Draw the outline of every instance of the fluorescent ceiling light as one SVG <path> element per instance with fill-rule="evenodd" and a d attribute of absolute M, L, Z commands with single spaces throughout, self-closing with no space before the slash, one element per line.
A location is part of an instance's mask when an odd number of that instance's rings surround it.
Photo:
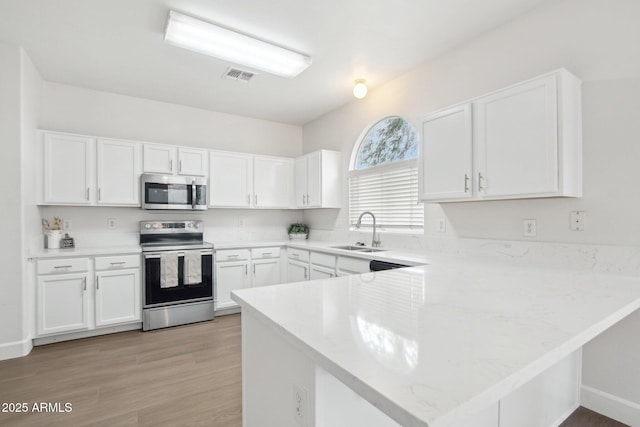
<path fill-rule="evenodd" d="M 293 78 L 306 69 L 312 62 L 310 57 L 262 41 L 245 35 L 174 11 L 170 11 L 164 38 L 166 42 L 190 50 L 284 77 Z"/>

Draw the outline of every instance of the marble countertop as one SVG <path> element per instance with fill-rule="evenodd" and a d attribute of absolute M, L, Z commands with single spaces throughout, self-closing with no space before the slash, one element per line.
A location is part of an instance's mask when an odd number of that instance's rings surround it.
<path fill-rule="evenodd" d="M 141 247 L 138 245 L 115 245 L 113 246 L 85 247 L 62 249 L 45 249 L 33 251 L 29 254 L 29 258 L 38 259 L 69 257 L 77 257 L 92 256 L 137 253 L 142 253 Z"/>
<path fill-rule="evenodd" d="M 379 252 L 363 252 L 340 249 L 335 248 L 334 246 L 343 246 L 348 245 L 344 242 L 338 242 L 307 240 L 286 240 L 282 241 L 225 242 L 214 242 L 214 249 L 217 250 L 261 247 L 276 246 L 283 246 L 332 254 L 342 256 L 347 256 L 364 259 L 375 259 L 384 261 L 400 263 L 412 266 L 428 264 L 432 258 L 421 253 L 382 247 Z"/>
<path fill-rule="evenodd" d="M 427 426 L 443 426 L 488 407 L 582 346 L 591 339 L 640 307 L 640 278 L 628 276 L 562 269 L 544 269 L 458 258 L 438 258 L 424 266 L 300 283 L 294 283 L 233 291 L 232 298 L 248 311 L 259 317 L 315 362 L 402 425 Z"/>

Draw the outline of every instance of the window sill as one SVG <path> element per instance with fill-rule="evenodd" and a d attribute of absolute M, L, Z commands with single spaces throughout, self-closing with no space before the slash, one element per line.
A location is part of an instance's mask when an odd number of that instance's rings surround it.
<path fill-rule="evenodd" d="M 399 229 L 391 228 L 393 229 L 387 228 L 376 228 L 376 233 L 383 234 L 387 234 L 418 235 L 424 235 L 424 229 L 403 229 L 397 228 Z M 354 232 L 371 233 L 373 228 L 368 227 L 364 227 L 358 228 L 351 226 L 348 231 Z"/>

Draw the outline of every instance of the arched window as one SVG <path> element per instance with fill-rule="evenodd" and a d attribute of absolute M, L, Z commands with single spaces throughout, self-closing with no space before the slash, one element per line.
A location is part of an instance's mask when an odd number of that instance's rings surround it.
<path fill-rule="evenodd" d="M 380 120 L 363 132 L 352 153 L 349 180 L 349 215 L 351 226 L 355 225 L 361 213 L 368 210 L 375 214 L 378 226 L 383 229 L 424 229 L 424 206 L 418 202 L 418 165 L 416 160 L 418 153 L 418 134 L 413 125 L 400 116 L 389 116 Z M 363 225 L 373 225 L 370 216 L 364 216 Z"/>

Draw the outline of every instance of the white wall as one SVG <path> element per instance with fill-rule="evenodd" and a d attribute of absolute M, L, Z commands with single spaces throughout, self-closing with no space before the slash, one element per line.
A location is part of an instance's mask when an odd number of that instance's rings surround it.
<path fill-rule="evenodd" d="M 301 155 L 302 133 L 301 127 L 204 110 L 195 108 L 53 83 L 46 82 L 43 88 L 40 123 L 42 129 L 99 136 L 242 152 L 289 157 Z"/>
<path fill-rule="evenodd" d="M 21 206 L 19 202 L 21 198 L 20 141 L 20 48 L 0 43 L 0 95 L 0 139 L 2 146 L 2 156 L 0 156 L 0 183 L 4 200 L 0 215 L 4 245 L 0 245 L 0 269 L 2 276 L 0 283 L 0 336 L 0 355 L 9 354 L 14 350 L 13 346 L 23 340 L 22 331 L 23 318 L 22 309 L 23 304 L 22 289 L 22 281 Z M 11 204 L 6 201 L 17 201 Z"/>
<path fill-rule="evenodd" d="M 455 203 L 426 206 L 426 235 L 442 235 L 436 231 L 437 221 L 444 215 L 448 221 L 447 236 L 522 240 L 522 218 L 536 218 L 539 241 L 634 245 L 640 243 L 640 221 L 636 220 L 640 204 L 640 188 L 637 184 L 636 165 L 640 150 L 637 120 L 640 115 L 640 55 L 635 54 L 640 34 L 636 19 L 640 14 L 640 3 L 633 0 L 566 0 L 551 3 L 480 37 L 374 90 L 363 100 L 356 100 L 303 126 L 304 153 L 320 148 L 342 150 L 345 168 L 357 138 L 365 127 L 380 117 L 389 114 L 400 114 L 411 120 L 418 129 L 421 115 L 561 67 L 567 68 L 583 80 L 584 160 L 584 197 L 577 199 L 526 200 Z M 305 216 L 312 227 L 347 229 L 346 209 L 336 218 L 326 218 L 333 213 L 314 212 Z M 587 230 L 582 233 L 569 231 L 569 212 L 573 210 L 585 210 L 587 214 Z M 343 201 L 347 202 L 346 182 Z"/>
<path fill-rule="evenodd" d="M 303 126 L 303 149 L 305 153 L 320 148 L 342 150 L 345 169 L 353 147 L 363 129 L 382 116 L 392 114 L 402 115 L 414 122 L 418 130 L 421 115 L 561 67 L 566 68 L 583 80 L 584 197 L 576 199 L 547 199 L 457 203 L 425 205 L 425 236 L 383 235 L 382 242 L 396 246 L 420 248 L 437 237 L 522 240 L 522 219 L 536 218 L 538 236 L 531 241 L 620 245 L 640 245 L 640 187 L 637 173 L 640 156 L 640 58 L 638 54 L 640 2 L 633 0 L 564 0 L 552 2 L 414 69 L 408 73 L 371 91 L 365 100 L 356 100 Z M 624 400 L 615 402 L 605 397 L 599 410 L 611 410 L 610 416 L 621 416 L 620 401 L 631 401 L 633 405 L 625 407 L 635 415 L 624 420 L 640 420 L 640 378 L 637 368 L 640 357 L 640 341 L 636 338 L 640 327 L 640 317 L 635 314 L 585 346 L 583 384 Z M 355 240 L 355 233 L 348 233 L 347 209 L 338 212 L 306 211 L 303 216 L 317 235 Z M 569 211 L 582 210 L 587 212 L 586 230 L 582 233 L 569 231 Z M 449 224 L 444 235 L 436 231 L 438 220 L 445 216 Z M 345 181 L 343 201 L 347 205 L 347 185 Z"/>

